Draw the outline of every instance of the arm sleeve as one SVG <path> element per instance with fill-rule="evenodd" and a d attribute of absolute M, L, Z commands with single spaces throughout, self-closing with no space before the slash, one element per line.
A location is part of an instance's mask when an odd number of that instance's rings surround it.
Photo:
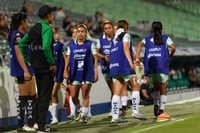
<path fill-rule="evenodd" d="M 91 48 L 91 50 L 93 55 L 97 54 L 97 52 L 96 47 L 94 43 L 92 43 Z"/>
<path fill-rule="evenodd" d="M 22 41 L 20 41 L 18 46 L 22 55 L 24 59 L 27 64 L 30 64 L 30 59 L 29 59 L 27 54 L 26 49 L 29 45 L 29 40 L 28 33 L 26 34 L 25 35 L 21 40 Z"/>
<path fill-rule="evenodd" d="M 126 33 L 123 38 L 123 43 L 126 42 L 129 44 L 129 48 L 131 44 L 131 37 L 129 33 Z"/>
<path fill-rule="evenodd" d="M 168 48 L 172 43 L 173 45 L 173 42 L 169 36 L 167 39 L 167 43 L 166 41 Z"/>
<path fill-rule="evenodd" d="M 130 45 L 130 40 L 131 42 L 130 38 L 131 40 L 130 34 L 126 33 L 123 38 L 123 42 L 128 42 Z"/>
<path fill-rule="evenodd" d="M 48 29 L 48 30 L 44 32 L 42 36 L 43 40 L 43 47 L 44 53 L 48 63 L 50 63 L 50 65 L 54 65 L 55 64 L 52 51 L 51 47 L 52 43 L 53 32 L 52 29 Z"/>
<path fill-rule="evenodd" d="M 144 38 L 141 42 L 145 43 L 144 44 L 144 46 L 146 42 Z"/>
<path fill-rule="evenodd" d="M 68 45 L 67 48 L 66 55 L 69 56 L 70 56 L 71 50 L 70 52 L 70 47 Z"/>
<path fill-rule="evenodd" d="M 97 44 L 97 48 L 100 48 L 100 40 L 98 38 Z"/>
<path fill-rule="evenodd" d="M 14 37 L 14 45 L 18 45 L 20 42 L 22 38 L 20 35 L 20 33 L 17 33 Z"/>

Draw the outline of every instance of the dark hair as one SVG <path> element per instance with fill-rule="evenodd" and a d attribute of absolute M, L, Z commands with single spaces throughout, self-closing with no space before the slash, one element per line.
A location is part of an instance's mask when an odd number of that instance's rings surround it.
<path fill-rule="evenodd" d="M 117 22 L 118 30 L 119 28 L 128 29 L 129 24 L 128 23 L 126 20 L 120 20 Z M 126 32 L 122 32 L 119 36 L 118 34 L 117 41 L 121 40 L 125 33 Z"/>
<path fill-rule="evenodd" d="M 8 41 L 10 41 L 10 37 L 12 32 L 14 31 L 12 30 L 17 30 L 19 27 L 22 21 L 26 20 L 27 19 L 27 15 L 21 12 L 13 14 L 11 18 L 10 29 L 8 39 Z"/>
<path fill-rule="evenodd" d="M 124 28 L 122 29 L 128 28 L 129 25 L 127 21 L 125 20 L 119 20 L 117 23 L 118 28 Z"/>
<path fill-rule="evenodd" d="M 152 24 L 152 29 L 154 36 L 154 44 L 159 45 L 163 44 L 162 33 L 162 23 L 158 21 L 154 21 Z"/>

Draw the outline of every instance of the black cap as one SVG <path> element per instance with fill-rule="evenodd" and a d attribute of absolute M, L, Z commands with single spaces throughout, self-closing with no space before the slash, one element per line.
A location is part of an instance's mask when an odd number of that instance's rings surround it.
<path fill-rule="evenodd" d="M 45 5 L 39 8 L 38 16 L 42 18 L 46 17 L 48 14 L 52 12 L 57 10 L 57 8 L 55 7 L 50 7 L 47 5 Z"/>

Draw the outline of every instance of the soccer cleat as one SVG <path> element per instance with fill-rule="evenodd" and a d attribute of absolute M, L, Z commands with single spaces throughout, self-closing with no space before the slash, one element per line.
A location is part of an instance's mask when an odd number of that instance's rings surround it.
<path fill-rule="evenodd" d="M 158 112 L 158 116 L 163 113 L 165 112 L 163 110 L 159 110 Z"/>
<path fill-rule="evenodd" d="M 79 121 L 81 117 L 81 113 L 80 113 L 76 116 L 75 121 Z"/>
<path fill-rule="evenodd" d="M 159 114 L 159 106 L 158 105 L 154 105 L 154 116 L 156 116 L 156 118 Z"/>
<path fill-rule="evenodd" d="M 67 119 L 72 120 L 76 119 L 75 118 L 75 116 L 71 114 L 71 115 L 68 116 Z"/>
<path fill-rule="evenodd" d="M 133 117 L 136 119 L 143 120 L 147 120 L 147 119 L 144 115 L 137 113 L 139 114 L 132 114 L 132 118 Z"/>
<path fill-rule="evenodd" d="M 17 131 L 20 132 L 25 132 L 36 131 L 36 129 L 32 127 L 30 127 L 26 125 L 21 128 L 18 128 Z"/>
<path fill-rule="evenodd" d="M 47 126 L 43 129 L 38 129 L 37 133 L 41 133 L 52 132 L 56 132 L 56 129 L 51 128 Z"/>
<path fill-rule="evenodd" d="M 86 124 L 88 120 L 87 116 L 82 116 L 79 121 L 81 123 Z"/>
<path fill-rule="evenodd" d="M 161 114 L 157 116 L 157 118 L 156 122 L 162 122 L 170 120 L 172 118 L 166 113 L 161 113 Z"/>
<path fill-rule="evenodd" d="M 112 118 L 111 123 L 124 123 L 128 121 L 126 120 L 121 118 L 117 118 L 117 119 Z"/>
<path fill-rule="evenodd" d="M 125 116 L 126 114 L 126 110 L 123 110 L 123 109 L 119 111 L 119 116 Z"/>
<path fill-rule="evenodd" d="M 38 128 L 38 124 L 36 122 L 33 126 L 33 128 L 37 130 Z"/>
<path fill-rule="evenodd" d="M 31 131 L 35 131 L 37 130 L 33 127 L 30 127 L 26 125 L 24 126 L 23 127 L 24 132 L 25 131 L 29 131 L 27 132 Z"/>
<path fill-rule="evenodd" d="M 58 119 L 57 118 L 53 118 L 51 122 L 51 124 L 57 124 L 58 123 Z"/>

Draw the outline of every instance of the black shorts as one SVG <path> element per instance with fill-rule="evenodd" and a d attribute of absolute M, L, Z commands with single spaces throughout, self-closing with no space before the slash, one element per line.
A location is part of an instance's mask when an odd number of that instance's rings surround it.
<path fill-rule="evenodd" d="M 18 84 L 24 84 L 25 81 L 29 81 L 32 79 L 32 75 L 30 79 L 30 80 L 25 80 L 24 77 L 25 76 L 20 76 L 16 77 L 16 80 Z"/>
<path fill-rule="evenodd" d="M 25 76 L 20 76 L 16 77 L 16 80 L 18 84 L 23 84 L 25 82 L 24 77 Z"/>

